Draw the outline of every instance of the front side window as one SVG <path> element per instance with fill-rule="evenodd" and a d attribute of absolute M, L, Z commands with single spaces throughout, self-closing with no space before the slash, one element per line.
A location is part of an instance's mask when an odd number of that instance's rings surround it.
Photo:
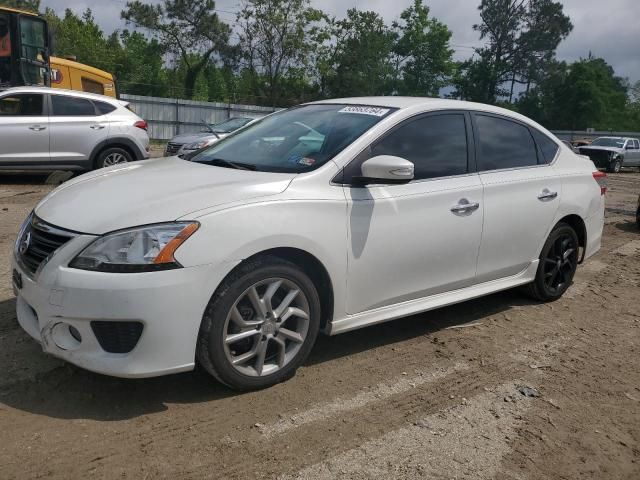
<path fill-rule="evenodd" d="M 443 114 L 424 117 L 410 122 L 399 127 L 371 148 L 370 157 L 381 155 L 390 155 L 400 157 L 410 161 L 414 164 L 414 179 L 418 180 L 464 174 L 468 172 L 467 143 L 465 119 L 463 114 Z"/>
<path fill-rule="evenodd" d="M 327 104 L 316 104 L 298 107 L 276 113 L 240 130 L 193 157 L 191 161 L 218 166 L 242 168 L 262 171 L 300 173 L 312 170 L 326 163 L 394 110 L 389 108 L 366 106 Z"/>
<path fill-rule="evenodd" d="M 22 16 L 20 20 L 21 48 L 21 56 L 27 60 L 36 61 L 41 63 L 46 61 L 46 36 L 45 23 L 40 20 Z"/>
<path fill-rule="evenodd" d="M 43 116 L 43 96 L 39 94 L 19 94 L 17 95 L 11 95 L 0 98 L 0 116 Z"/>
<path fill-rule="evenodd" d="M 94 106 L 92 102 L 86 99 L 72 97 L 59 95 L 52 95 L 51 98 L 52 102 L 53 116 L 94 116 L 96 115 Z"/>
<path fill-rule="evenodd" d="M 478 166 L 479 170 L 483 171 L 534 166 L 538 164 L 538 160 L 536 148 L 532 135 L 527 127 L 509 120 L 485 115 L 476 114 L 476 122 L 479 139 Z"/>

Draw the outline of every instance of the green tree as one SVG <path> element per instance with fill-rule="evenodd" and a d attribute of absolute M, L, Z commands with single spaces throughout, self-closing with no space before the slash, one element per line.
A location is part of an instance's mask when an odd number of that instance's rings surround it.
<path fill-rule="evenodd" d="M 116 61 L 121 55 L 121 47 L 118 37 L 118 31 L 106 38 L 89 8 L 80 17 L 67 8 L 63 17 L 58 17 L 52 9 L 47 9 L 45 15 L 48 21 L 50 30 L 54 39 L 54 54 L 58 56 L 75 56 L 78 62 L 99 68 L 109 72 L 114 72 Z"/>
<path fill-rule="evenodd" d="M 120 36 L 122 47 L 115 66 L 115 73 L 119 89 L 123 92 L 140 95 L 156 96 L 160 97 L 168 95 L 166 74 L 163 59 L 164 49 L 156 39 L 149 40 L 140 32 L 124 30 Z"/>
<path fill-rule="evenodd" d="M 396 87 L 397 92 L 403 95 L 430 96 L 438 96 L 440 89 L 448 84 L 454 69 L 454 64 L 452 57 L 454 51 L 448 46 L 452 34 L 446 25 L 433 18 L 429 18 L 429 8 L 423 4 L 422 0 L 414 0 L 414 4 L 401 13 L 401 23 L 394 23 L 394 27 L 398 33 L 398 39 L 393 50 L 396 55 L 397 80 Z"/>
<path fill-rule="evenodd" d="M 569 19 L 563 12 L 563 7 L 559 2 L 551 0 L 482 0 L 479 7 L 481 22 L 472 27 L 480 33 L 480 39 L 486 42 L 485 46 L 476 49 L 476 57 L 464 63 L 461 67 L 461 72 L 468 72 L 474 75 L 482 72 L 475 82 L 466 80 L 460 76 L 457 83 L 458 95 L 464 98 L 491 103 L 495 103 L 499 97 L 507 97 L 512 101 L 515 83 L 526 84 L 528 89 L 540 77 L 539 72 L 554 59 L 556 49 L 561 40 L 567 36 L 573 27 Z"/>
<path fill-rule="evenodd" d="M 323 79 L 321 79 L 325 92 L 332 96 L 343 96 L 382 95 L 390 93 L 394 70 L 391 57 L 398 35 L 390 29 L 376 12 L 350 9 L 345 19 L 336 21 L 331 25 L 333 47 L 325 48 L 326 57 L 321 59 Z"/>
<path fill-rule="evenodd" d="M 0 0 L 0 6 L 36 12 L 40 11 L 41 0 Z"/>
<path fill-rule="evenodd" d="M 211 0 L 163 0 L 161 4 L 150 4 L 139 0 L 127 1 L 126 9 L 121 12 L 122 18 L 129 22 L 147 29 L 155 35 L 166 51 L 175 55 L 184 71 L 183 81 L 185 94 L 189 99 L 194 95 L 198 78 L 210 62 L 223 59 L 230 54 L 229 38 L 231 33 L 230 27 L 219 18 L 215 10 L 215 2 Z"/>
<path fill-rule="evenodd" d="M 252 80 L 253 88 L 257 96 L 262 96 L 272 107 L 289 101 L 282 96 L 290 97 L 293 92 L 284 90 L 283 83 L 286 78 L 291 76 L 292 71 L 310 67 L 310 58 L 314 46 L 312 39 L 315 31 L 324 18 L 323 14 L 318 10 L 311 8 L 309 0 L 248 0 L 238 15 L 240 52 L 243 64 Z"/>

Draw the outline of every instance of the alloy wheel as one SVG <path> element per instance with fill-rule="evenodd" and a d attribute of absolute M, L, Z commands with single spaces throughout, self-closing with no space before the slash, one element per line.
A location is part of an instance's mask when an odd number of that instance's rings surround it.
<path fill-rule="evenodd" d="M 255 283 L 243 292 L 234 303 L 227 316 L 224 328 L 224 349 L 226 357 L 232 367 L 240 373 L 250 376 L 265 376 L 277 372 L 293 360 L 301 348 L 309 331 L 310 308 L 308 300 L 300 287 L 290 280 L 282 278 L 271 278 Z"/>
<path fill-rule="evenodd" d="M 108 154 L 104 159 L 103 164 L 105 167 L 119 164 L 123 163 L 127 163 L 127 159 L 123 154 L 116 152 L 115 152 Z"/>
<path fill-rule="evenodd" d="M 569 285 L 572 279 L 577 265 L 578 255 L 578 249 L 574 239 L 571 235 L 564 234 L 557 237 L 544 260 L 544 284 L 549 293 L 556 294 L 566 289 Z"/>

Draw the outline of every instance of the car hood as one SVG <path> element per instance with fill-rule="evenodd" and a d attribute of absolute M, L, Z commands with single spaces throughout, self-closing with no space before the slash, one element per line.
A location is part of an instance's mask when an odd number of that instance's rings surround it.
<path fill-rule="evenodd" d="M 196 211 L 238 201 L 269 196 L 284 192 L 296 174 L 258 172 L 218 167 L 186 161 L 173 157 L 138 162 L 102 169 L 83 175 L 65 183 L 53 191 L 36 206 L 35 214 L 43 220 L 59 227 L 84 233 L 101 234 L 111 231 L 141 225 L 172 221 Z"/>
<path fill-rule="evenodd" d="M 622 153 L 624 149 L 615 147 L 599 146 L 581 146 L 583 147 L 578 147 L 580 151 L 585 150 L 604 151 L 608 151 L 618 153 Z"/>
<path fill-rule="evenodd" d="M 228 133 L 220 133 L 216 134 L 209 132 L 197 132 L 195 133 L 190 133 L 179 135 L 171 139 L 169 143 L 184 144 L 188 144 L 207 139 L 216 138 L 222 138 L 228 135 Z"/>

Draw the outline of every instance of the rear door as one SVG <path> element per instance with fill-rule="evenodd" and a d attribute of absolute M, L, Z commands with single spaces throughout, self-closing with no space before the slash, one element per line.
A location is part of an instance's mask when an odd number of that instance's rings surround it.
<path fill-rule="evenodd" d="M 640 142 L 636 139 L 629 139 L 627 146 L 628 150 L 626 150 L 625 155 L 625 160 L 624 162 L 625 166 L 640 166 Z"/>
<path fill-rule="evenodd" d="M 559 150 L 557 144 L 544 134 L 512 119 L 491 114 L 477 113 L 473 115 L 480 180 L 484 186 L 484 220 L 482 240 L 478 259 L 477 282 L 481 283 L 517 274 L 539 257 L 540 251 L 558 209 L 561 193 L 561 183 L 550 164 Z M 536 144 L 534 134 L 538 139 Z"/>
<path fill-rule="evenodd" d="M 24 93 L 14 94 L 10 93 L 0 97 L 0 166 L 15 165 L 33 166 L 49 162 L 49 122 L 46 113 L 45 95 L 37 93 Z"/>
<path fill-rule="evenodd" d="M 90 99 L 66 95 L 50 94 L 50 100 L 51 158 L 54 162 L 71 164 L 86 167 L 96 145 L 109 136 L 109 126 L 105 118 Z"/>

